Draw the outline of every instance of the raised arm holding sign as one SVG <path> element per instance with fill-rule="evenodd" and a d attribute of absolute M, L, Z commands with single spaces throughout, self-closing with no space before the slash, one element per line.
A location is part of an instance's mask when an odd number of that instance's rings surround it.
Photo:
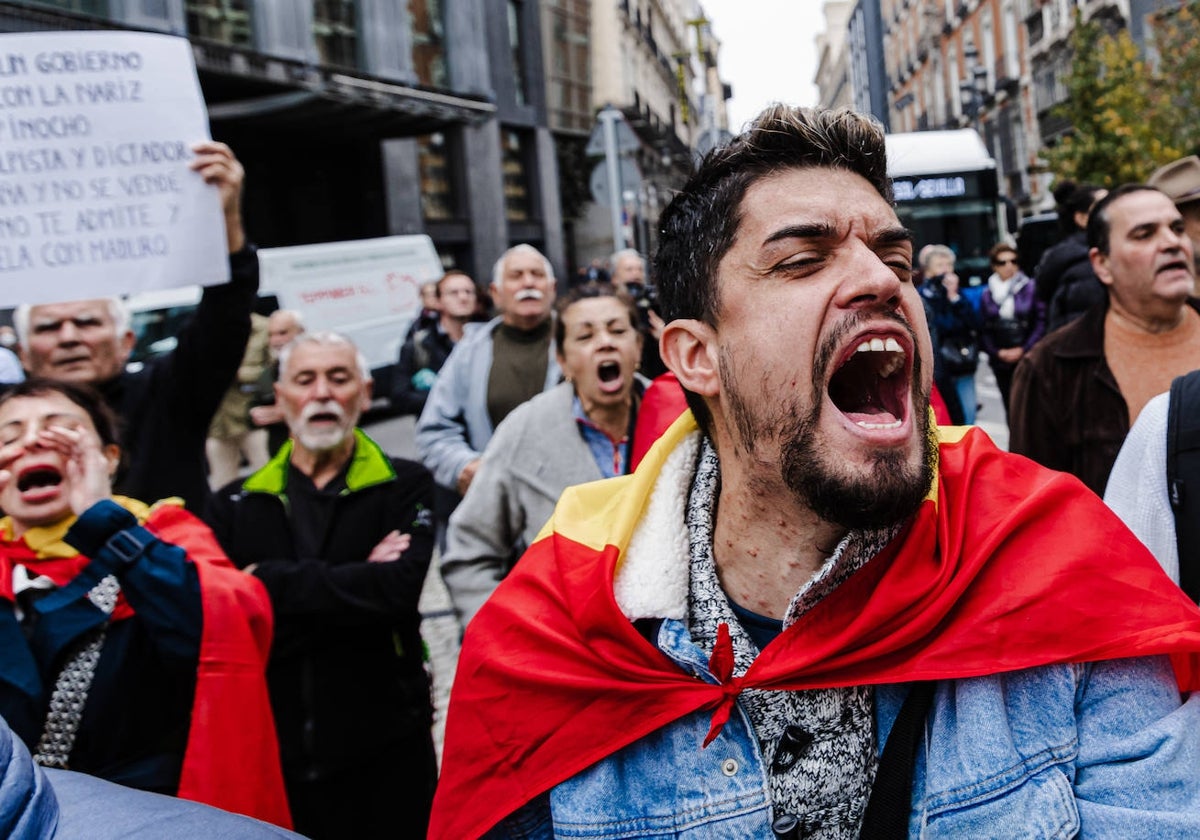
<path fill-rule="evenodd" d="M 0 102 L 18 102 L 0 113 L 0 232 L 7 221 L 29 234 L 11 243 L 0 236 L 0 298 L 20 304 L 15 315 L 23 365 L 31 375 L 95 385 L 123 421 L 128 462 L 118 479 L 117 492 L 149 501 L 179 495 L 196 511 L 208 500 L 203 446 L 209 422 L 239 364 L 250 329 L 249 315 L 258 289 L 258 259 L 243 230 L 240 202 L 245 171 L 227 145 L 209 140 L 203 104 L 186 40 L 142 33 L 37 33 L 0 37 L 0 65 L 12 70 L 0 80 Z M 95 295 L 194 284 L 207 285 L 195 316 L 179 335 L 176 349 L 151 360 L 135 374 L 124 370 L 134 343 L 128 313 L 118 299 Z M 62 177 L 35 166 L 37 160 L 62 162 Z M 222 228 L 228 264 L 222 256 Z"/>

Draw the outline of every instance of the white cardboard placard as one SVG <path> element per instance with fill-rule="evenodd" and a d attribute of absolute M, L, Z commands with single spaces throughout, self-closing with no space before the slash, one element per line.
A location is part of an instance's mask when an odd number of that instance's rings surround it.
<path fill-rule="evenodd" d="M 194 284 L 211 285 L 229 280 L 226 238 L 218 191 L 187 168 L 193 143 L 209 139 L 207 115 L 188 41 L 180 37 L 123 31 L 0 34 L 0 306 L 79 299 Z"/>

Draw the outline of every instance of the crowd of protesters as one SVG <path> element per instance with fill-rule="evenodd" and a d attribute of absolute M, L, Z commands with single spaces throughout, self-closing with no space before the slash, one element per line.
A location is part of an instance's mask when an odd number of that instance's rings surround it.
<path fill-rule="evenodd" d="M 1179 756 L 1200 754 L 1200 701 L 1180 703 L 1179 690 L 1200 686 L 1200 614 L 1100 501 L 1158 481 L 1136 476 L 1134 454 L 1114 490 L 1108 476 L 1142 410 L 1157 424 L 1137 434 L 1137 447 L 1162 444 L 1163 391 L 1200 364 L 1200 307 L 1195 287 L 1200 211 L 1200 158 L 1177 160 L 1142 185 L 1056 188 L 1063 237 L 1027 276 L 1010 241 L 990 247 L 990 274 L 971 290 L 946 243 L 914 243 L 894 217 L 877 128 L 852 114 L 776 107 L 706 162 L 667 210 L 656 262 L 626 248 L 560 282 L 547 256 L 525 243 L 498 254 L 487 288 L 459 270 L 426 285 L 401 349 L 390 394 L 378 395 L 362 353 L 344 335 L 306 330 L 297 311 L 256 315 L 257 258 L 241 222 L 242 165 L 223 143 L 198 143 L 191 168 L 221 194 L 232 281 L 208 288 L 173 350 L 127 369 L 135 338 L 124 304 L 111 298 L 19 306 L 0 414 L 0 718 L 0 823 L 47 838 L 100 797 L 119 821 L 227 836 L 391 837 L 538 836 L 632 825 L 673 835 L 696 808 L 696 826 L 779 836 L 873 836 L 886 823 L 918 836 L 937 818 L 965 833 L 1005 825 L 1065 800 L 1062 834 L 1195 836 L 1200 826 L 1200 775 Z M 440 789 L 419 597 L 431 564 L 443 575 L 466 636 Z M 377 395 L 415 419 L 417 460 L 393 457 L 359 425 Z M 992 369 L 1010 429 L 1011 460 L 974 429 L 982 361 Z M 1068 595 L 1048 591 L 1033 556 L 1090 593 L 1077 616 L 1089 629 L 1049 641 Z M 1009 780 L 1003 792 L 982 769 L 1009 766 L 1009 749 L 1058 756 Z M 800 652 L 792 640 L 815 621 L 827 621 L 822 650 Z M 982 650 L 971 642 L 1000 628 L 1026 646 Z M 950 795 L 968 782 L 990 792 L 992 812 Z M 1045 517 L 1059 513 L 1089 524 L 1088 537 L 1058 532 Z M 1144 602 L 1114 618 L 1124 586 L 1137 585 Z M 1136 512 L 1159 545 L 1167 513 Z M 621 714 L 662 702 L 645 720 L 622 729 Z M 721 792 L 684 796 L 677 773 Z M 942 573 L 921 565 L 937 539 L 941 550 Z M 1056 726 L 1080 731 L 1068 745 L 1051 741 Z M 968 753 L 976 770 L 935 762 Z M 901 783 L 899 807 L 876 792 Z M 1187 557 L 1161 561 L 1176 578 Z M 10 780 L 29 794 L 4 800 Z"/>

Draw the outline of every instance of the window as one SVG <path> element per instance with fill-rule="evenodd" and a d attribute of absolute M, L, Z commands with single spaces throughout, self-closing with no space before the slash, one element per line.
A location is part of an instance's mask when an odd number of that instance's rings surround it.
<path fill-rule="evenodd" d="M 587 0 L 547 0 L 543 7 L 548 18 L 552 35 L 548 46 L 550 61 L 547 67 L 547 88 L 551 129 L 589 130 L 593 122 L 590 75 L 590 18 Z"/>
<path fill-rule="evenodd" d="M 250 46 L 252 41 L 251 17 L 247 0 L 188 0 L 186 5 L 187 27 L 189 34 L 206 39 L 239 46 Z"/>
<path fill-rule="evenodd" d="M 507 0 L 507 23 L 514 90 L 514 100 L 517 105 L 524 105 L 527 101 L 527 94 L 523 58 L 523 47 L 521 34 L 522 0 Z"/>
<path fill-rule="evenodd" d="M 434 133 L 417 139 L 422 212 L 425 220 L 444 221 L 455 219 L 457 212 L 457 199 L 454 188 L 451 171 L 451 157 L 449 145 L 444 134 Z"/>
<path fill-rule="evenodd" d="M 1018 32 L 1017 13 L 1012 0 L 1007 0 L 1003 9 L 1004 61 L 1003 75 L 1011 80 L 1020 78 L 1019 53 L 1020 49 Z"/>
<path fill-rule="evenodd" d="M 444 22 L 441 0 L 411 0 L 409 7 L 412 34 L 413 66 L 419 83 L 428 86 L 445 88 L 449 87 L 446 60 Z"/>
<path fill-rule="evenodd" d="M 107 0 L 34 0 L 35 5 L 48 6 L 67 11 L 102 17 L 108 17 L 109 13 Z"/>
<path fill-rule="evenodd" d="M 531 203 L 529 170 L 526 150 L 522 135 L 515 130 L 503 129 L 501 133 L 502 149 L 502 164 L 506 218 L 510 221 L 528 221 L 531 217 Z"/>
<path fill-rule="evenodd" d="M 996 60 L 995 37 L 992 12 L 991 8 L 986 8 L 982 16 L 982 54 L 980 59 L 986 71 L 986 90 L 995 91 L 996 71 Z"/>
<path fill-rule="evenodd" d="M 356 0 L 314 0 L 313 9 L 313 32 L 320 60 L 323 64 L 352 68 L 357 67 L 357 21 Z"/>

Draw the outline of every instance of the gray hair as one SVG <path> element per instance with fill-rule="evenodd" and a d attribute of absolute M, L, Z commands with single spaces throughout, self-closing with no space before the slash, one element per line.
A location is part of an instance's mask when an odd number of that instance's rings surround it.
<path fill-rule="evenodd" d="M 953 250 L 947 246 L 939 244 L 928 244 L 921 249 L 918 254 L 918 265 L 924 272 L 933 260 L 940 257 L 950 259 L 952 266 L 956 261 L 956 256 Z"/>
<path fill-rule="evenodd" d="M 122 335 L 131 328 L 131 315 L 128 307 L 121 299 L 114 297 L 102 298 L 106 304 L 117 335 Z M 30 331 L 31 314 L 33 305 L 25 303 L 17 306 L 13 313 L 13 324 L 19 343 L 27 348 Z"/>
<path fill-rule="evenodd" d="M 268 318 L 276 316 L 289 316 L 301 332 L 304 330 L 304 325 L 302 313 L 298 310 L 281 308 L 269 313 Z"/>
<path fill-rule="evenodd" d="M 520 253 L 528 253 L 538 256 L 543 262 L 547 278 L 553 283 L 555 279 L 554 271 L 548 258 L 537 249 L 528 244 L 523 243 L 511 247 L 503 253 L 494 265 L 492 276 L 492 285 L 498 287 L 503 279 L 505 262 L 510 256 Z"/>
<path fill-rule="evenodd" d="M 627 248 L 614 252 L 609 258 L 609 263 L 611 267 L 615 268 L 618 262 L 627 257 L 632 257 L 638 259 L 641 263 L 644 271 L 647 266 L 647 260 L 636 248 Z"/>
<path fill-rule="evenodd" d="M 314 344 L 320 346 L 348 347 L 355 352 L 356 366 L 360 375 L 364 382 L 369 382 L 373 380 L 372 374 L 364 355 L 357 348 L 353 341 L 341 334 L 331 331 L 305 332 L 299 334 L 280 349 L 279 354 L 279 369 L 281 378 L 287 369 L 291 354 L 295 348 L 303 344 Z"/>

